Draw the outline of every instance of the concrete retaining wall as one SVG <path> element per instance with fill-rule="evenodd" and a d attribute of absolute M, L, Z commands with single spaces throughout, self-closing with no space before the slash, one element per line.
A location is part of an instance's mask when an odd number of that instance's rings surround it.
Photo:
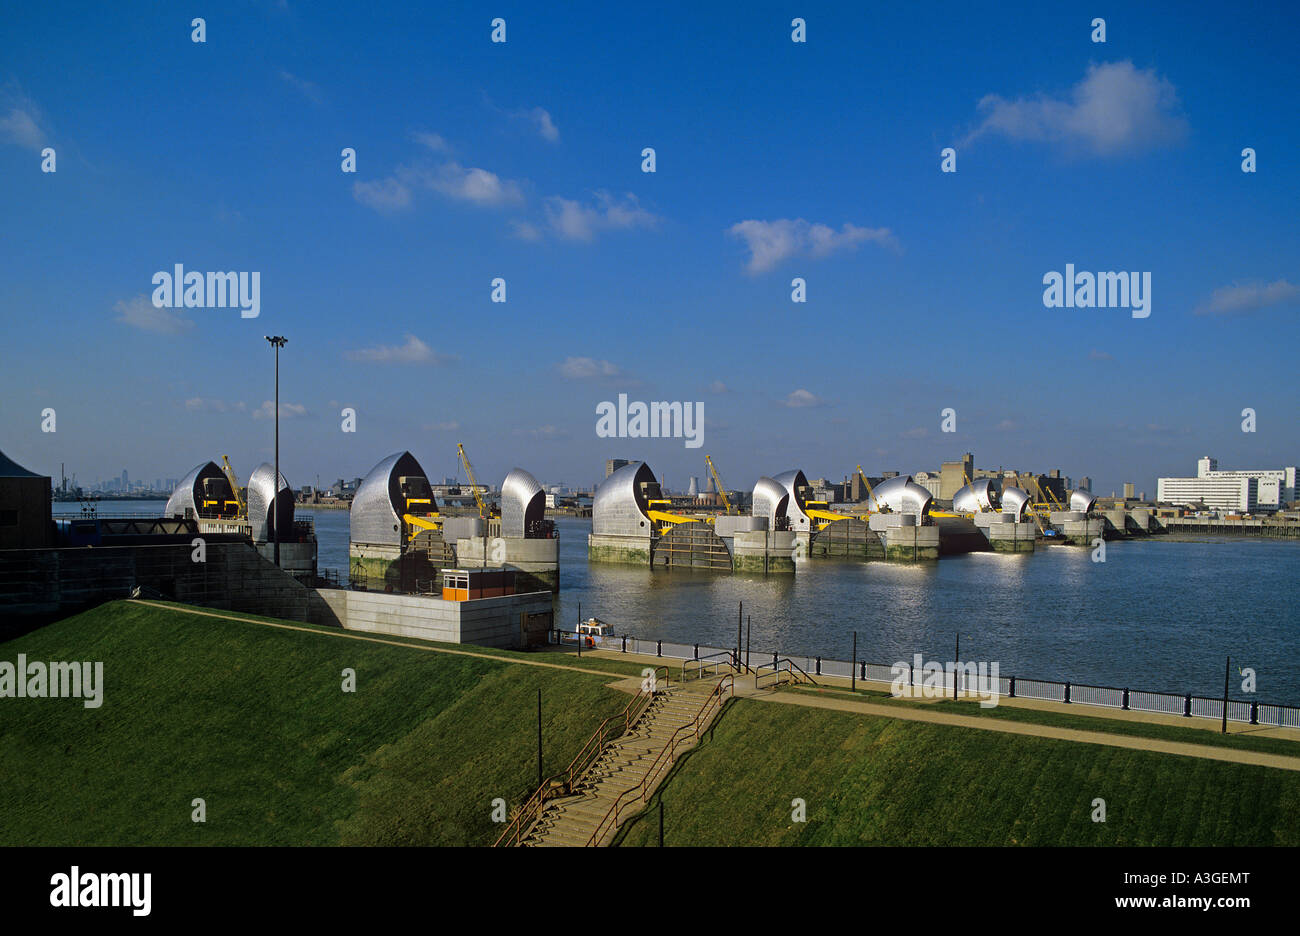
<path fill-rule="evenodd" d="M 452 643 L 469 643 L 508 649 L 520 649 L 532 643 L 544 642 L 546 633 L 553 625 L 552 594 L 548 591 L 459 602 L 424 596 L 322 589 L 319 594 L 347 630 Z"/>
<path fill-rule="evenodd" d="M 0 551 L 0 618 L 53 620 L 109 600 L 127 598 L 136 585 L 181 602 L 219 609 L 276 617 L 295 621 L 329 623 L 329 608 L 307 587 L 260 555 L 246 540 L 214 541 L 219 534 L 206 534 L 205 561 L 194 562 L 194 550 L 187 544 Z"/>

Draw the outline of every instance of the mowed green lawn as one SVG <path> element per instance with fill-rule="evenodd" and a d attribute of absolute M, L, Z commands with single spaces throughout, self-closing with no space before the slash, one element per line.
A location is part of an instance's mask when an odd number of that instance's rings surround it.
<path fill-rule="evenodd" d="M 621 711 L 631 697 L 605 685 L 613 678 L 418 650 L 235 622 L 116 602 L 0 644 L 0 660 L 103 661 L 104 704 L 91 710 L 75 699 L 0 699 L 0 845 L 247 844 L 483 845 L 493 841 L 502 828 L 491 821 L 492 801 L 499 797 L 515 808 L 536 784 L 536 693 L 542 688 L 547 775 L 564 769 L 603 718 Z M 343 668 L 356 670 L 356 693 L 342 692 Z M 206 799 L 206 823 L 192 822 L 193 799 Z"/>
<path fill-rule="evenodd" d="M 663 789 L 665 845 L 1154 845 L 1300 845 L 1300 772 L 859 715 L 750 700 L 736 700 L 725 711 L 708 740 L 680 763 Z M 624 827 L 621 845 L 657 844 L 658 804 L 654 802 L 633 824 Z M 806 801 L 806 823 L 792 822 L 792 799 Z M 1106 822 L 1092 822 L 1093 800 L 1105 799 Z"/>

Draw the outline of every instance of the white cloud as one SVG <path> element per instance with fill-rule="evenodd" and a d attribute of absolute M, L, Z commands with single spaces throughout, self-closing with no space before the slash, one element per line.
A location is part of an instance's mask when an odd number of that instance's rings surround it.
<path fill-rule="evenodd" d="M 562 238 L 572 240 L 591 241 L 599 231 L 655 227 L 660 219 L 641 207 L 635 195 L 627 193 L 621 200 L 604 191 L 596 191 L 594 204 L 584 205 L 576 201 L 556 196 L 546 199 L 547 220 L 552 230 Z"/>
<path fill-rule="evenodd" d="M 1095 349 L 1094 349 L 1089 352 L 1089 359 L 1097 361 L 1108 361 L 1113 359 L 1113 357 L 1110 353 Z"/>
<path fill-rule="evenodd" d="M 928 429 L 921 427 L 917 427 L 904 431 L 901 435 L 905 438 L 913 439 L 926 437 L 929 433 Z"/>
<path fill-rule="evenodd" d="M 129 300 L 116 302 L 113 309 L 118 313 L 116 321 L 142 330 L 165 334 L 180 334 L 194 327 L 194 321 L 184 318 L 172 309 L 155 307 L 149 297 L 142 294 Z"/>
<path fill-rule="evenodd" d="M 963 145 L 988 134 L 1001 134 L 1011 139 L 1056 143 L 1083 148 L 1101 156 L 1169 144 L 1184 138 L 1188 124 L 1178 113 L 1178 99 L 1174 85 L 1151 70 L 1137 70 L 1131 61 L 1090 65 L 1084 78 L 1070 90 L 1067 98 L 1054 98 L 1043 94 L 1009 100 L 990 93 L 977 104 L 983 120 L 963 141 Z"/>
<path fill-rule="evenodd" d="M 280 69 L 281 78 L 297 90 L 312 103 L 318 106 L 323 105 L 324 99 L 319 87 L 314 83 L 296 76 L 286 70 Z"/>
<path fill-rule="evenodd" d="M 1015 421 L 1009 418 L 1001 421 L 996 425 L 995 430 L 1006 432 L 1016 430 L 1019 424 Z"/>
<path fill-rule="evenodd" d="M 524 199 L 519 184 L 513 181 L 502 179 L 494 173 L 480 168 L 465 168 L 454 162 L 448 162 L 433 174 L 418 170 L 404 170 L 409 178 L 450 197 L 483 205 L 494 205 L 522 203 Z"/>
<path fill-rule="evenodd" d="M 522 203 L 525 199 L 519 182 L 503 179 L 494 173 L 480 168 L 466 168 L 453 161 L 434 169 L 421 167 L 401 166 L 390 176 L 371 182 L 356 182 L 353 186 L 354 197 L 360 202 L 383 213 L 390 213 L 411 208 L 415 191 L 434 191 L 451 198 L 484 206 L 493 206 Z"/>
<path fill-rule="evenodd" d="M 1271 306 L 1293 303 L 1300 299 L 1300 288 L 1284 279 L 1265 285 L 1256 283 L 1223 287 L 1214 291 L 1209 300 L 1196 309 L 1197 315 L 1237 315 L 1250 313 Z"/>
<path fill-rule="evenodd" d="M 707 388 L 708 392 L 716 394 L 724 394 L 729 392 L 729 388 L 722 380 L 716 380 L 709 384 Z"/>
<path fill-rule="evenodd" d="M 791 408 L 798 408 L 813 407 L 825 405 L 825 401 L 821 398 L 809 391 L 801 388 L 793 391 L 782 401 L 784 406 Z"/>
<path fill-rule="evenodd" d="M 559 141 L 559 132 L 548 111 L 541 107 L 535 107 L 530 110 L 519 112 L 515 116 L 524 117 L 533 123 L 541 137 L 548 142 L 555 143 Z"/>
<path fill-rule="evenodd" d="M 543 233 L 533 224 L 525 221 L 517 220 L 511 220 L 509 225 L 511 236 L 526 241 L 535 242 L 541 239 Z"/>
<path fill-rule="evenodd" d="M 851 248 L 862 242 L 873 242 L 886 247 L 897 248 L 897 243 L 889 228 L 871 229 L 845 223 L 838 232 L 825 224 L 809 222 L 801 219 L 746 220 L 733 225 L 727 232 L 731 236 L 744 241 L 750 252 L 750 259 L 746 267 L 750 273 L 766 272 L 792 256 L 803 255 L 820 258 L 836 250 Z"/>
<path fill-rule="evenodd" d="M 7 116 L 0 117 L 0 137 L 4 142 L 16 144 L 39 150 L 46 137 L 32 116 L 27 112 L 17 108 L 11 108 Z"/>
<path fill-rule="evenodd" d="M 446 422 L 441 422 L 426 424 L 422 427 L 426 431 L 442 432 L 449 431 L 454 431 L 460 429 L 460 424 L 455 421 L 448 421 Z"/>
<path fill-rule="evenodd" d="M 453 355 L 443 354 L 435 351 L 413 334 L 406 334 L 404 343 L 398 346 L 384 345 L 350 351 L 347 356 L 353 360 L 374 363 L 413 364 L 441 364 L 453 359 Z"/>
<path fill-rule="evenodd" d="M 588 357 L 567 357 L 558 367 L 562 376 L 569 379 L 587 379 L 601 377 L 616 377 L 622 373 L 620 368 L 606 360 L 598 360 Z"/>
<path fill-rule="evenodd" d="M 213 413 L 242 412 L 247 408 L 243 402 L 228 402 L 218 399 L 208 399 L 197 397 L 185 400 L 185 409 L 190 412 L 203 413 Z"/>
<path fill-rule="evenodd" d="M 16 83 L 11 83 L 0 90 L 0 142 L 18 145 L 36 150 L 42 149 L 49 137 L 48 131 L 42 127 L 43 117 L 35 102 L 18 90 Z"/>
<path fill-rule="evenodd" d="M 538 440 L 568 438 L 570 433 L 551 424 L 538 427 L 513 431 L 515 435 L 528 436 Z"/>
<path fill-rule="evenodd" d="M 279 406 L 279 414 L 281 419 L 288 419 L 302 417 L 307 415 L 307 410 L 304 405 L 285 402 L 281 402 Z M 272 419 L 275 414 L 275 405 L 273 401 L 267 399 L 262 405 L 252 412 L 252 418 L 257 419 Z"/>
<path fill-rule="evenodd" d="M 354 182 L 353 193 L 357 201 L 383 213 L 390 213 L 408 208 L 411 203 L 411 192 L 408 186 L 392 177 L 372 182 Z"/>
<path fill-rule="evenodd" d="M 450 146 L 441 135 L 429 132 L 420 131 L 412 134 L 413 139 L 430 150 L 437 153 L 445 153 L 450 151 Z"/>

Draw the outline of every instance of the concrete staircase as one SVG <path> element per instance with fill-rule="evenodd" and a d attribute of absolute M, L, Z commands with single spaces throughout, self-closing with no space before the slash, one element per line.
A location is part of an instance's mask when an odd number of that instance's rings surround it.
<path fill-rule="evenodd" d="M 677 730 L 692 723 L 720 680 L 715 678 L 698 680 L 657 693 L 651 705 L 628 733 L 612 742 L 575 785 L 575 794 L 549 801 L 531 830 L 520 844 L 527 846 L 585 846 L 618 797 L 643 782 L 656 760 Z M 694 732 L 683 732 L 678 741 L 675 758 L 696 744 Z M 640 798 L 633 796 L 623 800 L 622 816 L 627 817 L 639 811 Z M 609 822 L 594 845 L 606 845 L 614 836 L 617 828 Z M 669 765 L 661 760 L 649 792 L 667 775 Z M 710 708 L 710 715 L 700 724 L 702 733 L 715 716 L 720 704 Z"/>

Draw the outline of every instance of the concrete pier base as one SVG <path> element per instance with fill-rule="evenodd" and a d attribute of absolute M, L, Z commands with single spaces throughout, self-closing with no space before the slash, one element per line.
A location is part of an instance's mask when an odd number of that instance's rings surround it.
<path fill-rule="evenodd" d="M 987 540 L 991 549 L 997 552 L 1031 552 L 1035 551 L 1038 532 L 1037 524 L 1030 522 L 1017 522 L 1013 514 L 981 513 L 974 516 L 974 523 Z"/>
<path fill-rule="evenodd" d="M 1092 547 L 1096 539 L 1105 539 L 1105 532 L 1106 522 L 1103 518 L 1095 517 L 1087 517 L 1081 514 L 1076 514 L 1077 519 L 1071 519 L 1059 514 L 1051 514 L 1052 525 L 1062 532 L 1065 543 L 1069 545 Z M 1059 521 L 1055 520 L 1059 516 L 1063 517 Z"/>
<path fill-rule="evenodd" d="M 937 560 L 940 554 L 939 530 L 937 526 L 918 526 L 914 527 L 895 527 L 884 534 L 886 558 L 892 560 L 908 561 Z"/>
<path fill-rule="evenodd" d="M 456 540 L 457 565 L 461 568 L 504 567 L 516 572 L 516 591 L 521 592 L 542 590 L 559 591 L 559 538 L 490 537 L 472 536 Z"/>
<path fill-rule="evenodd" d="M 886 559 L 900 561 L 937 560 L 940 554 L 940 528 L 936 525 L 921 526 L 915 514 L 873 514 L 869 521 L 869 528 L 880 535 L 883 541 Z"/>
<path fill-rule="evenodd" d="M 799 550 L 798 537 L 803 536 L 805 555 L 808 534 L 783 531 L 752 530 L 736 532 L 731 544 L 734 571 L 769 573 L 794 573 L 796 566 L 795 557 Z"/>
<path fill-rule="evenodd" d="M 588 534 L 588 561 L 620 564 L 629 564 L 649 566 L 651 559 L 651 542 L 649 536 L 626 536 L 607 534 Z"/>
<path fill-rule="evenodd" d="M 1038 531 L 1037 525 L 1031 522 L 1004 522 L 991 524 L 984 530 L 994 552 L 1031 552 L 1035 550 Z"/>

